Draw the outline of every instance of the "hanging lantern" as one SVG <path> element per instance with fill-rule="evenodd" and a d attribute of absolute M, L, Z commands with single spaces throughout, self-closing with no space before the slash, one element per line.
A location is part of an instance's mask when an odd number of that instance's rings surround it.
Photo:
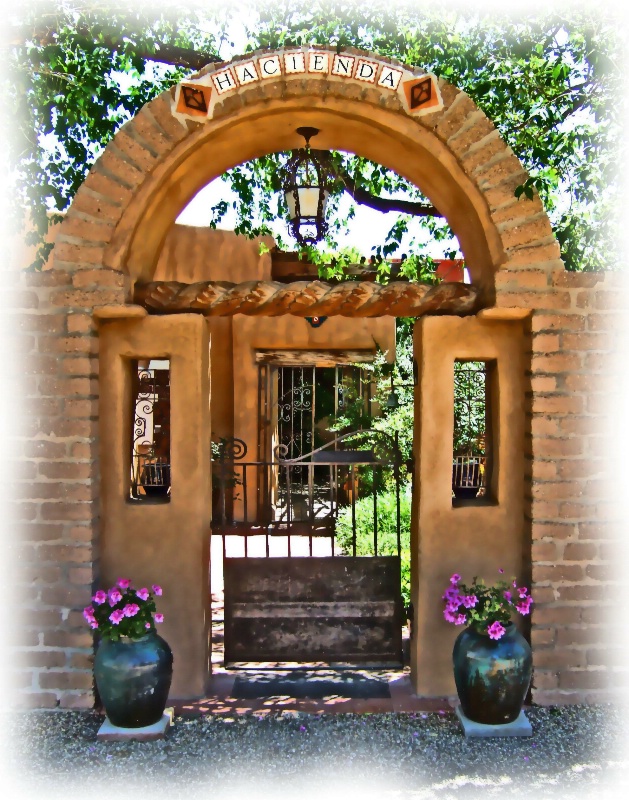
<path fill-rule="evenodd" d="M 284 182 L 284 192 L 290 220 L 290 232 L 300 245 L 314 244 L 324 238 L 328 228 L 325 216 L 325 210 L 330 191 L 330 179 L 328 171 L 321 157 L 310 149 L 310 139 L 319 132 L 315 127 L 299 127 L 296 132 L 306 139 L 306 147 L 293 151 L 286 167 Z"/>
<path fill-rule="evenodd" d="M 386 404 L 386 408 L 392 411 L 400 407 L 400 403 L 397 394 L 394 387 L 393 368 L 391 370 L 391 390 L 387 399 Z"/>

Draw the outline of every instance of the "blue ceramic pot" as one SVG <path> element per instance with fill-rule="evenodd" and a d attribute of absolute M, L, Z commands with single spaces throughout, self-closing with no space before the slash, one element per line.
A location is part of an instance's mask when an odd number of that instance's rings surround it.
<path fill-rule="evenodd" d="M 96 685 L 107 716 L 111 723 L 119 727 L 136 728 L 154 724 L 161 719 L 166 705 L 172 677 L 173 656 L 169 646 L 158 634 L 152 632 L 138 639 L 123 637 L 118 641 L 102 640 L 95 654 L 94 671 Z"/>
<path fill-rule="evenodd" d="M 514 721 L 519 715 L 530 684 L 532 672 L 532 652 L 527 641 L 512 623 L 506 626 L 506 631 L 502 638 L 493 641 L 487 634 L 471 626 L 462 631 L 455 642 L 453 652 L 454 677 L 462 711 L 469 720 L 492 725 L 504 724 Z"/>

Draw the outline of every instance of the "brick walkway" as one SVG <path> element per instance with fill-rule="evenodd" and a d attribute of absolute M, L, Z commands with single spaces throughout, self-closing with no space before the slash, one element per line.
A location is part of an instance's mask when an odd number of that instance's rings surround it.
<path fill-rule="evenodd" d="M 292 711 L 316 714 L 351 713 L 359 714 L 397 712 L 447 712 L 453 710 L 454 698 L 426 698 L 416 697 L 412 692 L 409 674 L 405 672 L 392 673 L 389 682 L 390 698 L 382 699 L 358 699 L 338 697 L 332 697 L 319 700 L 284 697 L 274 697 L 243 700 L 232 697 L 231 692 L 237 675 L 236 671 L 214 673 L 212 680 L 211 691 L 206 698 L 196 701 L 175 703 L 175 713 L 187 715 L 218 714 L 230 715 L 254 713 L 259 716 L 281 711 Z"/>

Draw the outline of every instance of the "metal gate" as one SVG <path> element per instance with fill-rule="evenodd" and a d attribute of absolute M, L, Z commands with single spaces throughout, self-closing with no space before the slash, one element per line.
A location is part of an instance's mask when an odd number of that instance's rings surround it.
<path fill-rule="evenodd" d="M 247 462 L 244 442 L 215 451 L 213 470 L 215 483 L 212 533 L 223 536 L 224 580 L 225 662 L 333 662 L 402 664 L 402 628 L 404 612 L 401 590 L 402 531 L 401 526 L 401 465 L 397 441 L 371 430 L 347 434 L 299 458 Z M 224 542 L 236 534 L 242 542 L 241 555 L 228 554 Z M 387 500 L 386 527 L 379 505 Z"/>

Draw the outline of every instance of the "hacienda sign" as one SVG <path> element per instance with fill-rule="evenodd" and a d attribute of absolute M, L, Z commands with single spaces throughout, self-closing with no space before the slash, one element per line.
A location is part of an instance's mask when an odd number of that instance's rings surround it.
<path fill-rule="evenodd" d="M 266 81 L 307 77 L 336 81 L 352 80 L 364 86 L 372 86 L 384 94 L 397 93 L 409 114 L 421 115 L 439 110 L 444 106 L 435 76 L 425 73 L 415 74 L 401 65 L 393 65 L 375 58 L 305 47 L 260 54 L 221 67 L 197 78 L 190 79 L 178 85 L 173 102 L 173 113 L 183 119 L 212 119 L 215 104 L 231 93 Z"/>

